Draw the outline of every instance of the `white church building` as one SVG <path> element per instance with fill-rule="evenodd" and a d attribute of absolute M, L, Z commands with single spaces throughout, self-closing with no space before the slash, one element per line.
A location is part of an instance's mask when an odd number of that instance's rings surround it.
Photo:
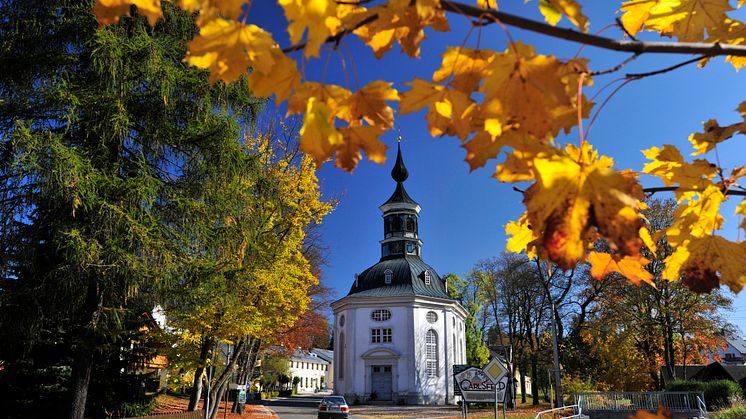
<path fill-rule="evenodd" d="M 345 396 L 349 402 L 375 400 L 411 404 L 446 404 L 455 402 L 452 379 L 453 364 L 466 364 L 464 323 L 467 313 L 462 306 L 448 295 L 446 285 L 435 270 L 422 260 L 422 243 L 418 234 L 418 221 L 421 208 L 407 193 L 402 184 L 408 177 L 399 146 L 396 162 L 391 174 L 396 183 L 395 191 L 381 207 L 384 225 L 384 239 L 380 241 L 382 254 L 380 261 L 356 276 L 348 295 L 332 304 L 334 316 L 334 393 Z"/>

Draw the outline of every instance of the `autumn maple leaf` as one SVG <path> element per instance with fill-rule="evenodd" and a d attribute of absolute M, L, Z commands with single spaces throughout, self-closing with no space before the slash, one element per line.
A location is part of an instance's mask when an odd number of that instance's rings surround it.
<path fill-rule="evenodd" d="M 613 161 L 594 152 L 588 144 L 584 143 L 581 149 L 568 144 L 564 153 L 548 157 L 538 157 L 533 160 L 537 180 L 524 194 L 528 220 L 537 238 L 537 247 L 546 252 L 546 257 L 565 269 L 571 268 L 579 261 L 584 260 L 587 248 L 599 237 L 605 238 L 611 249 L 621 255 L 638 256 L 642 242 L 638 232 L 643 223 L 639 211 L 644 207 L 642 190 L 633 174 L 626 172 L 617 172 L 611 168 Z"/>

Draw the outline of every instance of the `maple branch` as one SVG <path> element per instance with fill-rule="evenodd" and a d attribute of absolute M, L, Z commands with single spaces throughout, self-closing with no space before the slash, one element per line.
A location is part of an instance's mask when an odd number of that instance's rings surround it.
<path fill-rule="evenodd" d="M 680 188 L 676 186 L 671 186 L 669 187 L 656 187 L 644 188 L 643 191 L 644 193 L 652 195 L 658 192 L 670 192 L 675 191 Z M 746 191 L 742 191 L 730 189 L 724 191 L 724 195 L 742 196 L 746 196 Z"/>
<path fill-rule="evenodd" d="M 466 16 L 478 17 L 486 15 L 498 20 L 504 24 L 553 37 L 610 50 L 631 52 L 640 54 L 645 53 L 694 54 L 709 56 L 731 55 L 736 56 L 746 56 L 746 46 L 715 43 L 693 42 L 645 42 L 634 40 L 619 40 L 581 32 L 572 29 L 556 27 L 546 23 L 495 10 L 487 10 L 466 4 L 447 0 L 442 0 L 441 4 L 444 10 Z"/>
<path fill-rule="evenodd" d="M 626 74 L 624 78 L 633 79 L 638 79 L 646 77 L 652 76 L 669 72 L 689 64 L 695 63 L 701 60 L 710 57 L 708 56 L 700 56 L 677 64 L 666 68 L 654 71 L 643 73 L 636 73 Z"/>
<path fill-rule="evenodd" d="M 619 70 L 640 56 L 640 53 L 636 53 L 626 59 L 619 64 L 611 68 L 603 70 L 594 71 L 590 72 L 590 75 L 593 76 L 603 75 L 613 73 Z"/>
<path fill-rule="evenodd" d="M 325 43 L 332 43 L 339 44 L 339 43 L 343 37 L 353 32 L 357 29 L 378 19 L 378 14 L 373 14 L 359 22 L 351 28 L 344 29 L 335 35 L 328 37 L 325 41 Z M 288 53 L 297 51 L 301 50 L 306 47 L 307 42 L 301 42 L 282 49 L 283 53 Z"/>

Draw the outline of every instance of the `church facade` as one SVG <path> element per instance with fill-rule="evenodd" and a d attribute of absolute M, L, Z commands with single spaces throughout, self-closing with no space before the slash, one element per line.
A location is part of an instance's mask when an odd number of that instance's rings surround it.
<path fill-rule="evenodd" d="M 408 177 L 399 146 L 396 162 L 391 174 L 396 184 L 394 192 L 381 207 L 384 225 L 384 237 L 381 241 L 381 256 L 380 261 L 356 276 L 348 294 L 332 304 L 334 315 L 334 392 L 347 398 L 348 402 L 376 400 L 410 404 L 441 404 L 454 403 L 452 376 L 453 364 L 466 364 L 464 324 L 467 314 L 464 308 L 447 294 L 447 285 L 434 269 L 422 260 L 422 242 L 419 238 L 418 226 L 420 207 L 407 193 L 403 184 Z"/>

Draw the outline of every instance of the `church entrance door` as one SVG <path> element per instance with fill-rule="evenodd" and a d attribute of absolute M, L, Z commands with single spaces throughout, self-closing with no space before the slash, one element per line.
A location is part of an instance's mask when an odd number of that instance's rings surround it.
<path fill-rule="evenodd" d="M 375 365 L 371 367 L 371 393 L 375 392 L 378 400 L 392 400 L 392 367 L 389 365 Z"/>

